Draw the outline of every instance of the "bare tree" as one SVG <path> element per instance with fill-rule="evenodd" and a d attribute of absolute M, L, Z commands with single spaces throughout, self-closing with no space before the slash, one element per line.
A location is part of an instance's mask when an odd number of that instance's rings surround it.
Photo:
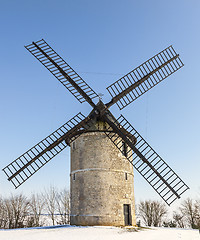
<path fill-rule="evenodd" d="M 189 226 L 189 227 L 193 228 L 197 228 L 199 227 L 200 215 L 199 210 L 200 212 L 200 207 L 198 201 L 194 201 L 193 199 L 189 198 L 185 199 L 181 205 L 180 210 L 186 221 Z"/>
<path fill-rule="evenodd" d="M 143 220 L 145 224 L 145 225 L 150 226 L 161 226 L 163 219 L 166 215 L 167 213 L 167 209 L 165 205 L 164 204 L 157 201 L 147 200 L 143 201 L 140 201 L 138 209 L 139 211 L 139 213 Z"/>
<path fill-rule="evenodd" d="M 184 216 L 180 213 L 178 211 L 174 211 L 173 214 L 173 218 L 177 225 L 177 227 L 182 228 L 186 227 L 185 226 L 185 223 Z"/>
<path fill-rule="evenodd" d="M 55 226 L 55 216 L 57 209 L 57 203 L 56 199 L 58 195 L 58 191 L 57 190 L 54 186 L 50 186 L 49 189 L 45 190 L 44 194 L 45 204 L 46 209 L 51 218 L 53 226 L 54 224 Z"/>
<path fill-rule="evenodd" d="M 152 203 L 153 215 L 153 226 L 158 227 L 156 226 L 161 226 L 162 224 L 163 219 L 167 214 L 167 210 L 166 205 L 162 203 L 157 201 L 153 201 Z"/>
<path fill-rule="evenodd" d="M 4 199 L 0 196 L 0 228 L 5 228 L 7 223 L 7 215 L 6 210 L 5 203 Z"/>
<path fill-rule="evenodd" d="M 200 229 L 200 199 L 197 199 L 195 204 L 196 204 L 197 213 L 196 218 L 196 224 L 198 229 Z"/>
<path fill-rule="evenodd" d="M 45 202 L 44 198 L 42 194 L 32 194 L 30 198 L 30 210 L 31 218 L 29 220 L 29 226 L 35 227 L 43 225 L 43 224 L 40 219 L 41 217 L 42 212 L 44 208 Z"/>
<path fill-rule="evenodd" d="M 14 217 L 13 222 L 14 223 L 13 227 L 15 228 L 24 227 L 24 221 L 28 214 L 29 202 L 26 197 L 21 194 L 14 196 L 12 195 L 10 199 L 13 213 Z"/>
<path fill-rule="evenodd" d="M 56 201 L 57 203 L 57 208 L 60 215 L 61 220 L 60 223 L 61 224 L 68 224 L 69 222 L 69 215 L 70 207 L 70 203 L 69 190 L 68 192 L 65 188 L 64 190 L 62 190 L 58 193 Z"/>
<path fill-rule="evenodd" d="M 153 210 L 151 205 L 151 201 L 150 200 L 146 200 L 144 201 L 140 201 L 138 208 L 139 213 L 145 224 L 145 225 L 150 226 L 152 226 L 153 218 Z"/>
<path fill-rule="evenodd" d="M 12 194 L 10 198 L 5 199 L 5 207 L 7 219 L 7 228 L 19 228 L 24 227 L 25 218 L 29 215 L 28 214 L 29 202 L 26 197 L 21 194 L 14 196 Z"/>
<path fill-rule="evenodd" d="M 6 214 L 7 223 L 5 228 L 10 228 L 8 229 L 13 228 L 14 228 L 14 222 L 13 224 L 14 216 L 14 215 L 10 199 L 8 198 L 4 200 L 5 204 L 5 208 Z"/>

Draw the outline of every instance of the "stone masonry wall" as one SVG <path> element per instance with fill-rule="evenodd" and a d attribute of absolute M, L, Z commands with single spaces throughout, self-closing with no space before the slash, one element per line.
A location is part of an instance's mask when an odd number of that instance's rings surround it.
<path fill-rule="evenodd" d="M 133 174 L 133 166 L 128 161 L 103 132 L 92 132 L 83 134 L 72 143 L 71 144 L 71 172 L 70 176 L 71 208 L 71 214 L 70 219 L 71 225 L 103 225 L 122 226 L 125 224 L 124 219 L 124 211 L 123 204 L 131 204 L 131 211 L 132 225 L 136 225 L 134 197 Z"/>

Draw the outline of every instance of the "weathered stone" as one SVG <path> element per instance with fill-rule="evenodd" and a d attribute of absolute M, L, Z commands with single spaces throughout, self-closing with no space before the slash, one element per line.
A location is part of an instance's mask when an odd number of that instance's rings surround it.
<path fill-rule="evenodd" d="M 131 208 L 130 224 L 136 225 L 135 212 L 133 174 L 133 167 L 123 155 L 103 132 L 89 132 L 81 135 L 75 141 L 71 143 L 71 172 L 70 181 L 71 203 L 71 212 L 70 221 L 71 225 L 101 225 L 124 226 L 125 224 L 124 209 L 124 204 L 128 204 Z"/>

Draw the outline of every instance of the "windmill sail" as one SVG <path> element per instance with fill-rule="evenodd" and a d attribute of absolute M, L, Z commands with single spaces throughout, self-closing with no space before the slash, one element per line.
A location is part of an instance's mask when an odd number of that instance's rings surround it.
<path fill-rule="evenodd" d="M 91 126 L 96 121 L 100 121 L 107 122 L 111 128 L 105 130 L 105 133 L 127 159 L 155 190 L 168 205 L 169 205 L 182 195 L 189 187 L 180 178 L 158 154 L 153 149 L 131 125 L 122 115 L 116 120 L 107 108 L 116 103 L 120 109 L 122 109 L 182 67 L 183 63 L 171 45 L 170 46 L 148 60 L 132 71 L 127 74 L 111 85 L 107 89 L 112 97 L 111 101 L 105 104 L 100 100 L 96 105 L 92 100 L 98 96 L 91 88 L 43 39 L 25 46 L 27 50 L 47 68 L 81 103 L 86 101 L 94 108 L 87 117 L 80 113 L 75 116 L 51 134 L 8 165 L 3 170 L 7 176 L 9 181 L 17 188 L 66 147 L 72 141 L 77 138 L 80 134 L 92 131 Z"/>
<path fill-rule="evenodd" d="M 139 97 L 146 92 L 155 86 L 169 76 L 175 72 L 183 66 L 183 64 L 178 54 L 177 54 L 172 46 L 168 47 L 153 57 L 148 60 L 132 71 L 127 74 L 111 85 L 107 89 L 113 99 L 106 105 L 109 107 L 115 103 L 116 103 L 121 110 Z"/>
<path fill-rule="evenodd" d="M 71 137 L 75 131 L 82 127 L 86 127 L 90 120 L 89 118 L 85 118 L 82 113 L 79 113 L 55 131 L 26 152 L 18 158 L 12 162 L 3 169 L 4 172 L 7 176 L 9 181 L 11 181 L 16 188 L 20 186 L 23 183 L 60 152 L 66 148 L 67 144 L 66 139 Z"/>
<path fill-rule="evenodd" d="M 168 205 L 169 205 L 182 195 L 189 188 L 173 170 L 169 166 L 153 149 L 142 137 L 125 118 L 121 115 L 117 120 L 110 120 L 108 117 L 107 120 L 111 128 L 107 130 L 114 130 L 115 132 L 109 131 L 105 133 L 120 151 L 123 153 L 122 144 L 123 140 L 130 148 L 129 152 L 127 152 L 126 157 L 132 164 L 136 169 L 154 189 Z M 133 143 L 129 137 L 123 133 L 122 128 L 129 132 L 137 141 Z"/>
<path fill-rule="evenodd" d="M 62 58 L 47 44 L 45 40 L 44 41 L 43 39 L 36 42 L 31 42 L 33 43 L 24 47 L 45 66 L 63 85 L 76 97 L 78 101 L 82 103 L 83 102 L 87 101 L 94 107 L 96 106 L 95 105 L 92 101 L 92 99 L 98 97 L 98 96 L 91 88 Z"/>

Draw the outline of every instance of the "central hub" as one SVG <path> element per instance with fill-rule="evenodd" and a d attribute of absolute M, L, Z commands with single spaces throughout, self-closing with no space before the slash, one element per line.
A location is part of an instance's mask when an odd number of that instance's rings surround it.
<path fill-rule="evenodd" d="M 104 103 L 100 100 L 99 101 L 96 105 L 95 111 L 94 111 L 96 115 L 98 115 L 100 119 L 101 119 L 107 110 L 108 109 Z"/>

